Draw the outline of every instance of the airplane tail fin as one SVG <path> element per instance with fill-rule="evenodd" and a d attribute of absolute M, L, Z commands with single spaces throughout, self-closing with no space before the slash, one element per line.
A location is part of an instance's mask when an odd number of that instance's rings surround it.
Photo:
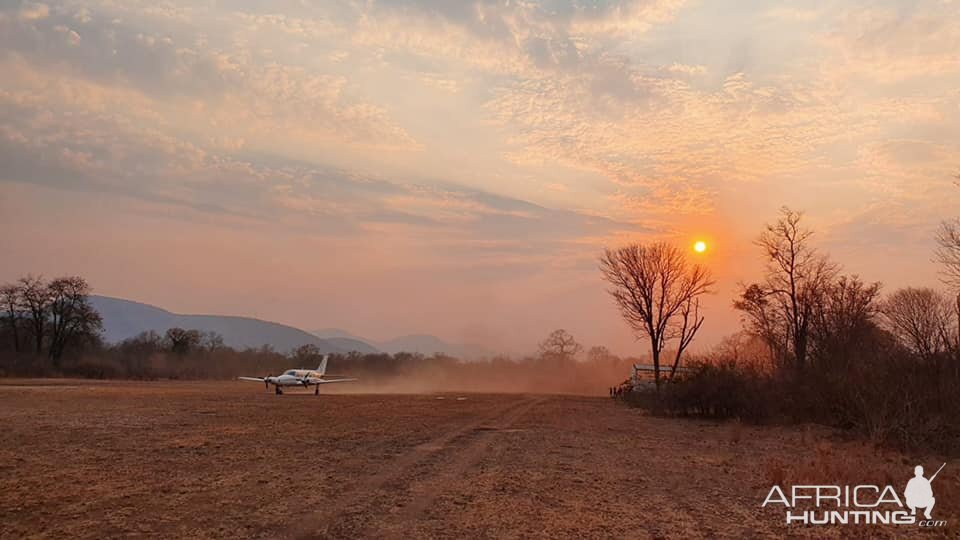
<path fill-rule="evenodd" d="M 320 364 L 316 371 L 318 372 L 321 377 L 325 374 L 325 371 L 327 366 L 329 355 L 324 355 Z"/>

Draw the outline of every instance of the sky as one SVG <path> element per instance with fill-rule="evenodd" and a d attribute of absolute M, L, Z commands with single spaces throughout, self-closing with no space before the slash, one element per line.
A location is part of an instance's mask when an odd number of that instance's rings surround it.
<path fill-rule="evenodd" d="M 85 276 L 97 293 L 142 301 L 180 312 L 255 316 L 308 329 L 335 327 L 374 339 L 419 332 L 517 354 L 531 351 L 552 328 L 565 328 L 586 346 L 603 345 L 622 355 L 645 350 L 621 320 L 596 267 L 603 248 L 663 239 L 686 246 L 704 238 L 711 248 L 695 260 L 709 266 L 718 284 L 705 303 L 704 347 L 739 329 L 738 315 L 729 307 L 739 283 L 757 279 L 762 261 L 753 240 L 784 204 L 804 212 L 818 246 L 851 273 L 883 284 L 886 292 L 905 285 L 938 285 L 933 239 L 939 221 L 960 214 L 960 57 L 960 1 L 794 2 L 648 0 L 644 1 L 258 0 L 0 2 L 0 228 L 0 282 L 32 274 Z"/>

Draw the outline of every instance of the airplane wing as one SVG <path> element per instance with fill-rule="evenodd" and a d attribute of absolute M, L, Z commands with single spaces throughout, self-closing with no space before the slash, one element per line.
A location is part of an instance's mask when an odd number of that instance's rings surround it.
<path fill-rule="evenodd" d="M 307 379 L 307 383 L 312 385 L 345 382 L 355 381 L 359 379 L 354 378 L 332 379 L 309 378 L 311 379 Z"/>
<path fill-rule="evenodd" d="M 265 380 L 264 378 L 250 377 L 238 377 L 238 380 L 252 381 L 259 382 L 264 382 Z"/>

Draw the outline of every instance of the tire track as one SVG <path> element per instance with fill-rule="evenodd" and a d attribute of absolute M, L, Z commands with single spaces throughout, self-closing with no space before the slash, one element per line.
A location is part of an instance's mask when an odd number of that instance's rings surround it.
<path fill-rule="evenodd" d="M 489 413 L 439 435 L 415 447 L 405 454 L 386 462 L 371 475 L 361 478 L 328 505 L 323 511 L 297 523 L 288 530 L 287 536 L 305 540 L 343 535 L 339 532 L 332 532 L 341 525 L 350 525 L 344 522 L 383 502 L 385 498 L 378 493 L 391 485 L 395 485 L 397 492 L 405 493 L 403 477 L 419 465 L 437 457 L 455 442 L 480 430 L 485 426 L 504 418 L 515 420 L 539 402 L 543 401 L 544 397 L 524 396 Z M 349 535 L 356 537 L 359 531 L 350 531 Z"/>
<path fill-rule="evenodd" d="M 546 397 L 541 396 L 529 400 L 491 421 L 475 427 L 471 431 L 473 436 L 463 446 L 456 449 L 455 453 L 449 453 L 448 459 L 434 468 L 431 475 L 418 477 L 407 486 L 406 492 L 413 494 L 414 498 L 399 512 L 392 514 L 379 525 L 379 529 L 370 536 L 383 537 L 400 536 L 403 527 L 420 519 L 426 511 L 445 492 L 483 459 L 496 439 L 495 435 L 499 431 L 508 429 L 516 422 L 525 416 L 536 406 L 545 401 Z"/>

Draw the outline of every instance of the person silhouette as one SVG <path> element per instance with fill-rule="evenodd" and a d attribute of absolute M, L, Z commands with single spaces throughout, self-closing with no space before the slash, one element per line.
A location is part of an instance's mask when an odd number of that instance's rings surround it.
<path fill-rule="evenodd" d="M 917 508 L 924 508 L 924 515 L 927 520 L 932 519 L 931 512 L 935 504 L 935 500 L 930 483 L 933 477 L 929 480 L 923 476 L 924 472 L 923 466 L 919 465 L 915 467 L 915 477 L 909 480 L 904 492 L 907 505 L 915 516 Z"/>

